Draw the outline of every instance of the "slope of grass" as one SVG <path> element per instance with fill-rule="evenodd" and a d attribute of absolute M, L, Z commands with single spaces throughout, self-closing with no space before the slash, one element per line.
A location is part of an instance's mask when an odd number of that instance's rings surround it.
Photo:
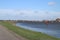
<path fill-rule="evenodd" d="M 0 24 L 4 26 L 10 30 L 21 36 L 26 38 L 30 40 L 60 40 L 60 39 L 46 35 L 47 34 L 43 34 L 39 32 L 36 32 L 28 30 L 21 28 L 18 27 L 11 24 L 13 23 L 9 22 L 4 21 L 6 22 L 2 21 L 1 20 Z"/>

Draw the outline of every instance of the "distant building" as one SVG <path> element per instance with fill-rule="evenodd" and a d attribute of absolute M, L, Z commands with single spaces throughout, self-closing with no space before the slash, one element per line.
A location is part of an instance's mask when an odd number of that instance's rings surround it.
<path fill-rule="evenodd" d="M 60 22 L 60 18 L 58 18 L 57 17 L 56 22 Z"/>
<path fill-rule="evenodd" d="M 44 20 L 42 21 L 46 24 L 49 24 L 50 21 L 48 20 Z"/>

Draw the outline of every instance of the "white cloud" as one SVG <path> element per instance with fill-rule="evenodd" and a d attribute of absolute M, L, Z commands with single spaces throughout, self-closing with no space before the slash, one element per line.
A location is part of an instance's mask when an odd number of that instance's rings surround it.
<path fill-rule="evenodd" d="M 30 20 L 43 20 L 46 19 L 44 20 L 49 19 L 54 19 L 60 17 L 60 12 L 51 12 L 38 10 L 19 10 L 7 9 L 0 9 L 0 19 L 19 19 L 23 20 L 21 19 L 27 20 L 25 19 Z"/>
<path fill-rule="evenodd" d="M 56 2 L 48 2 L 48 5 L 52 6 L 56 4 Z"/>

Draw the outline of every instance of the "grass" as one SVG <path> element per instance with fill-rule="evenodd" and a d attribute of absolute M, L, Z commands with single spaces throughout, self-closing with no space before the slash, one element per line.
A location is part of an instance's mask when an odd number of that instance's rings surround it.
<path fill-rule="evenodd" d="M 12 24 L 11 22 L 4 21 L 6 22 L 2 21 L 1 20 L 0 24 L 4 26 L 10 30 L 21 36 L 26 38 L 30 40 L 60 40 L 60 37 L 59 39 L 54 37 L 49 36 L 45 34 L 43 34 L 40 32 L 36 32 L 24 29 L 13 25 Z"/>

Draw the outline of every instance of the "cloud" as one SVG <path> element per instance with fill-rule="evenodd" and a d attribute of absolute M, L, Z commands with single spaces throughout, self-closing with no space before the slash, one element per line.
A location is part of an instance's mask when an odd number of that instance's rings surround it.
<path fill-rule="evenodd" d="M 0 9 L 0 20 L 9 19 L 14 19 L 19 20 L 17 19 L 24 20 L 45 20 L 50 19 L 48 20 L 52 19 L 55 19 L 59 17 L 60 17 L 60 12 L 51 12 L 47 11 L 35 10 L 20 10 L 8 9 Z"/>
<path fill-rule="evenodd" d="M 48 2 L 48 5 L 52 6 L 56 4 L 56 2 Z"/>

